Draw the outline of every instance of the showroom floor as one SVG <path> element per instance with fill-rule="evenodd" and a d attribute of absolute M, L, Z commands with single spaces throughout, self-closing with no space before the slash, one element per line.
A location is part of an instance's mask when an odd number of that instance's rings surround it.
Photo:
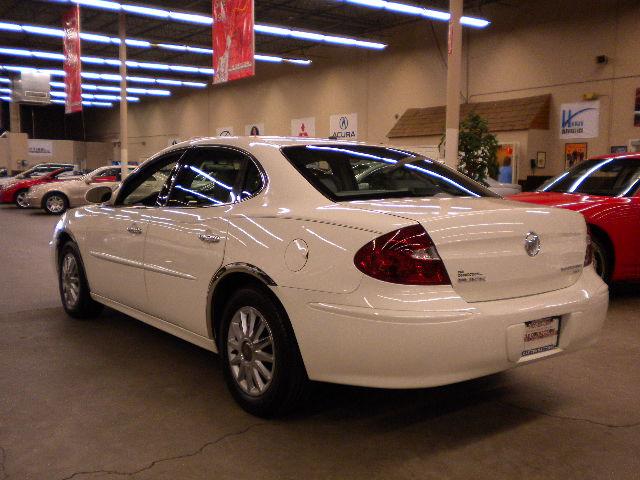
<path fill-rule="evenodd" d="M 113 311 L 105 311 L 97 320 L 75 321 L 68 318 L 60 307 L 53 267 L 49 264 L 47 244 L 57 218 L 2 206 L 0 215 L 0 479 L 113 479 L 128 477 L 139 479 L 284 478 L 416 478 L 639 479 L 640 456 L 640 286 L 628 286 L 614 290 L 608 322 L 597 347 L 465 384 L 418 391 L 385 391 L 318 385 L 306 410 L 287 420 L 267 421 L 251 417 L 238 408 L 227 393 L 216 356 Z"/>

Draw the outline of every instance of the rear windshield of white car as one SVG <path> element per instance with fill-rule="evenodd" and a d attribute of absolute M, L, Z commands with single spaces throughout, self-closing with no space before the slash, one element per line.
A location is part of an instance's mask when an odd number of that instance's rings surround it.
<path fill-rule="evenodd" d="M 538 191 L 569 193 L 578 193 L 599 196 L 633 196 L 640 187 L 640 160 L 628 158 L 612 158 L 608 159 L 594 159 L 586 161 L 566 172 L 548 181 L 540 187 Z"/>
<path fill-rule="evenodd" d="M 282 152 L 298 171 L 319 191 L 333 201 L 348 201 L 353 200 L 416 197 L 497 197 L 494 193 L 463 175 L 446 167 L 438 162 L 407 151 L 384 147 L 336 144 L 338 145 L 312 145 L 283 147 Z"/>

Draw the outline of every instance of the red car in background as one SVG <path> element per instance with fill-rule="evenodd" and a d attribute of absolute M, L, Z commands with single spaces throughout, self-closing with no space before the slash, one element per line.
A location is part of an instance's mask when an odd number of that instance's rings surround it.
<path fill-rule="evenodd" d="M 73 166 L 60 168 L 41 176 L 29 178 L 21 180 L 16 180 L 0 186 L 0 203 L 13 203 L 22 208 L 27 208 L 26 195 L 28 190 L 33 186 L 46 183 L 69 180 L 75 176 L 81 174 L 73 171 Z"/>
<path fill-rule="evenodd" d="M 582 213 L 589 227 L 594 253 L 594 265 L 597 271 L 605 281 L 640 280 L 640 153 L 595 156 L 545 183 L 535 192 L 512 195 L 508 199 L 568 209 Z"/>

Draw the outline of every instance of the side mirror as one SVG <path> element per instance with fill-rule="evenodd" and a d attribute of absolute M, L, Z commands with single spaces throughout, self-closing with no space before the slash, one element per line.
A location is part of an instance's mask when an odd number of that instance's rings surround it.
<path fill-rule="evenodd" d="M 88 190 L 85 195 L 85 200 L 90 203 L 101 203 L 106 202 L 110 199 L 112 195 L 112 191 L 110 187 L 106 186 L 98 186 Z"/>

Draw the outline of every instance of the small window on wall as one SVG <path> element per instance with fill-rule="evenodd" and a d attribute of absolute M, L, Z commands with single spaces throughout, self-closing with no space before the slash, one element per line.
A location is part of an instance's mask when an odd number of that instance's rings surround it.
<path fill-rule="evenodd" d="M 244 166 L 247 159 L 238 151 L 217 147 L 210 148 L 197 148 L 189 152 L 185 162 L 179 171 L 170 195 L 168 205 L 188 207 L 224 205 L 235 202 L 238 198 L 238 186 Z"/>

